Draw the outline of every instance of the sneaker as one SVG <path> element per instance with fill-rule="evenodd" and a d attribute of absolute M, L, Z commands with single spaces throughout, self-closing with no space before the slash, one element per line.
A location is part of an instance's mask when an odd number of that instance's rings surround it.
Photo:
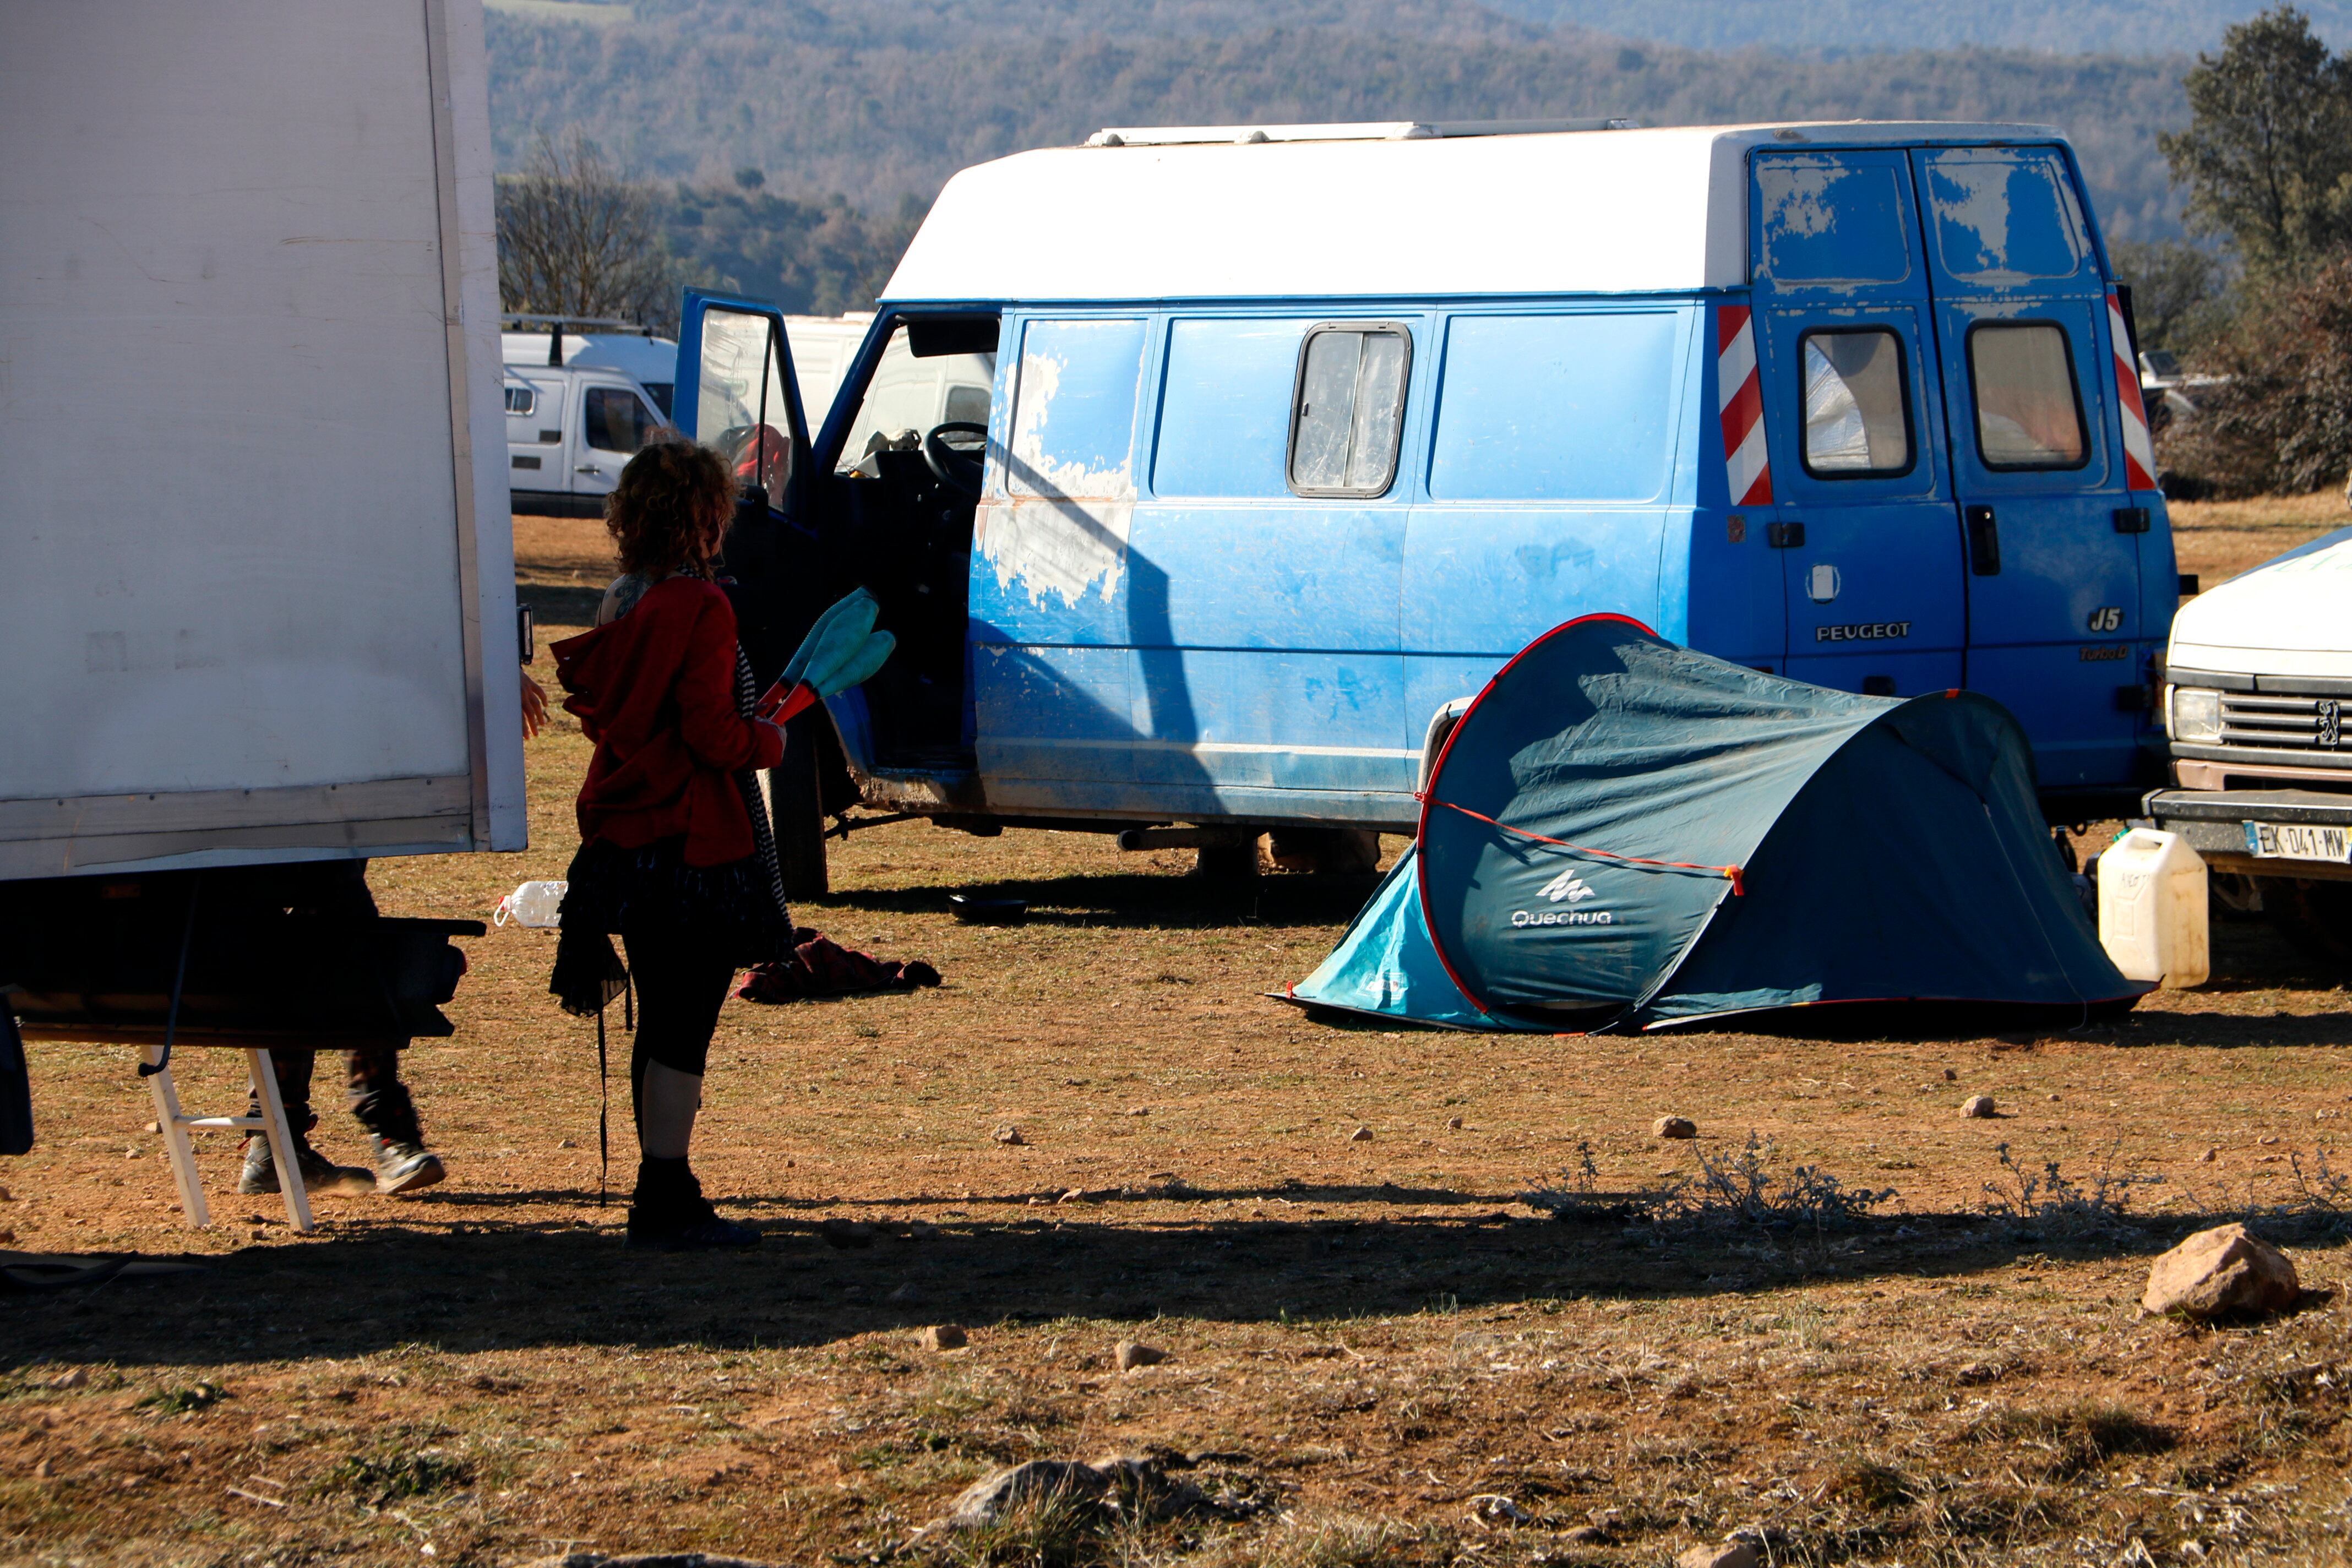
<path fill-rule="evenodd" d="M 307 1193 L 353 1195 L 376 1191 L 375 1174 L 359 1167 L 338 1165 L 313 1149 L 304 1135 L 297 1134 L 294 1140 L 304 1188 Z M 247 1195 L 277 1194 L 281 1190 L 268 1139 L 257 1135 L 247 1138 L 237 1191 Z"/>
<path fill-rule="evenodd" d="M 375 1150 L 376 1170 L 371 1180 L 371 1190 L 383 1194 L 405 1194 L 444 1181 L 446 1172 L 438 1157 L 419 1145 L 377 1136 L 372 1139 Z"/>

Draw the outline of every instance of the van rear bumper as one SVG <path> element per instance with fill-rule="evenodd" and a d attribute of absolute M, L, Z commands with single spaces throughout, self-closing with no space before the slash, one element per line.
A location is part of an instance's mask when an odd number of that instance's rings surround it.
<path fill-rule="evenodd" d="M 2161 830 L 2177 833 L 2216 870 L 2252 876 L 2352 881 L 2352 864 L 2259 857 L 2249 851 L 2247 824 L 2260 823 L 2352 828 L 2352 794 L 2291 789 L 2214 791 L 2166 789 L 2151 792 L 2143 802 L 2143 813 Z"/>

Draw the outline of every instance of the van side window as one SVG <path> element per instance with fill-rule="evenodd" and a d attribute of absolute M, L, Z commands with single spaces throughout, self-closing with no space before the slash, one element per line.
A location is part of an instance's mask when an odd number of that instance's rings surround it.
<path fill-rule="evenodd" d="M 1900 342 L 1895 332 L 1882 329 L 1808 331 L 1801 340 L 1805 399 L 1803 462 L 1808 472 L 1827 479 L 1881 477 L 1906 472 L 1912 465 L 1912 444 L 1906 374 Z"/>
<path fill-rule="evenodd" d="M 1973 327 L 1968 334 L 1967 350 L 1979 454 L 1986 467 L 1992 469 L 2061 469 L 2083 467 L 2088 457 L 2082 413 L 2066 332 L 2051 322 L 1987 322 Z"/>
<path fill-rule="evenodd" d="M 1013 494 L 1075 500 L 1129 500 L 1136 491 L 1133 466 L 1134 426 L 1147 346 L 1147 321 L 1139 317 L 1031 320 L 1023 327 L 1017 383 L 1005 460 L 1007 484 Z"/>
<path fill-rule="evenodd" d="M 584 401 L 583 418 L 588 445 L 595 449 L 633 454 L 644 446 L 657 427 L 657 421 L 643 402 L 627 389 L 597 387 L 588 389 Z"/>
<path fill-rule="evenodd" d="M 950 385 L 946 395 L 943 411 L 947 422 L 976 424 L 984 426 L 988 424 L 992 401 L 990 390 L 986 385 Z M 986 357 L 990 363 L 988 367 L 992 374 L 994 358 L 992 353 Z"/>
<path fill-rule="evenodd" d="M 1176 319 L 1170 328 L 1162 381 L 1151 485 L 1161 497 L 1213 498 L 1281 498 L 1289 495 L 1286 464 L 1297 397 L 1296 377 L 1305 332 L 1313 322 L 1293 319 Z"/>
<path fill-rule="evenodd" d="M 1653 500 L 1665 490 L 1673 459 L 1681 319 L 1671 310 L 1506 315 L 1458 314 L 1448 324 L 1429 476 L 1430 494 L 1440 500 L 1579 500 L 1632 502 Z"/>
<path fill-rule="evenodd" d="M 1294 392 L 1288 463 L 1290 489 L 1303 496 L 1379 496 L 1390 488 L 1395 476 L 1411 355 L 1410 334 L 1396 323 L 1344 323 L 1316 327 L 1307 332 L 1300 352 Z"/>
<path fill-rule="evenodd" d="M 526 416 L 535 413 L 537 406 L 537 394 L 534 388 L 523 384 L 508 383 L 504 388 L 506 412 L 510 416 Z"/>

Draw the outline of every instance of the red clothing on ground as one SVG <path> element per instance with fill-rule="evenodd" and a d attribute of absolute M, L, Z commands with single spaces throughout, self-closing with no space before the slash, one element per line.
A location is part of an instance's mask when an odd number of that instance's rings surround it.
<path fill-rule="evenodd" d="M 782 731 L 740 716 L 736 700 L 737 623 L 722 590 L 699 579 L 674 575 L 648 587 L 629 613 L 607 625 L 551 646 L 567 709 L 596 746 L 576 807 L 583 842 L 600 838 L 626 849 L 682 834 L 686 863 L 707 867 L 741 858 L 755 850 L 749 815 L 731 773 L 743 768 L 772 768 L 782 759 Z"/>

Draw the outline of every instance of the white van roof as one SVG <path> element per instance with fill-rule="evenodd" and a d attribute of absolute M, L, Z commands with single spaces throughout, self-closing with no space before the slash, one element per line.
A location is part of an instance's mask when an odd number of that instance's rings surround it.
<path fill-rule="evenodd" d="M 1329 126 L 1331 140 L 1311 139 L 1295 125 L 1261 142 L 1238 126 L 1232 141 L 1158 141 L 1140 132 L 1100 132 L 1095 145 L 1024 153 L 963 170 L 944 187 L 880 298 L 887 302 L 1661 292 L 1742 286 L 1746 281 L 1746 153 L 1754 147 L 2063 142 L 2060 131 L 2029 124 L 1851 122 L 1480 134 L 1418 124 Z"/>
<path fill-rule="evenodd" d="M 567 368 L 614 370 L 646 384 L 667 383 L 674 377 L 677 349 L 674 340 L 631 333 L 564 333 L 563 363 Z M 521 370 L 546 368 L 550 343 L 548 331 L 507 331 L 501 333 L 502 358 L 508 366 Z"/>

